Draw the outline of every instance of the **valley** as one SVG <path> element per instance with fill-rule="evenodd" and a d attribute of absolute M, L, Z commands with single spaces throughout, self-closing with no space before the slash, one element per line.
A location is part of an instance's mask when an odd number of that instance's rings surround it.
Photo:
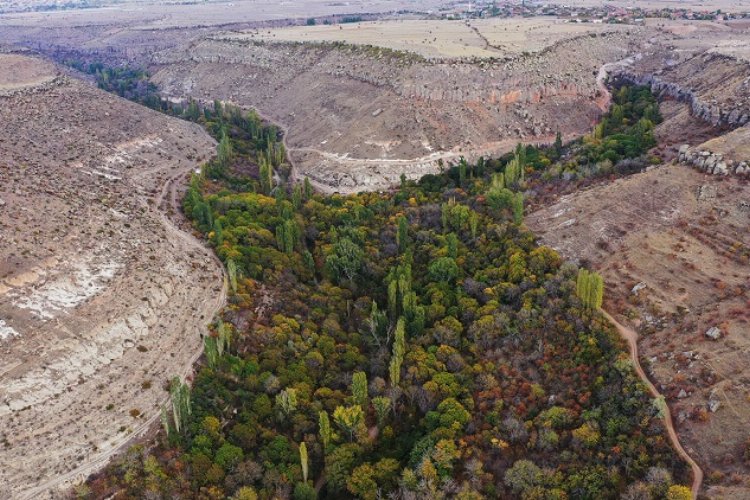
<path fill-rule="evenodd" d="M 139 8 L 138 3 L 51 12 L 16 12 L 0 18 L 0 270 L 0 419 L 0 494 L 10 498 L 65 498 L 73 486 L 82 498 L 187 494 L 240 498 L 368 497 L 376 485 L 384 494 L 482 497 L 637 498 L 684 494 L 692 480 L 694 498 L 743 498 L 750 495 L 747 424 L 750 396 L 745 359 L 748 351 L 750 69 L 747 26 L 740 19 L 696 21 L 657 18 L 622 23 L 580 22 L 568 17 L 452 17 L 455 3 L 354 2 L 346 8 L 318 1 L 289 6 L 247 2 Z M 599 273 L 605 282 L 601 316 L 576 287 L 577 267 Z M 191 415 L 178 417 L 174 376 L 191 384 Z M 398 331 L 404 334 L 402 360 L 393 369 Z M 156 110 L 97 89 L 105 83 L 110 90 Z M 325 436 L 322 413 L 336 432 Z M 627 364 L 628 348 L 641 363 Z"/>

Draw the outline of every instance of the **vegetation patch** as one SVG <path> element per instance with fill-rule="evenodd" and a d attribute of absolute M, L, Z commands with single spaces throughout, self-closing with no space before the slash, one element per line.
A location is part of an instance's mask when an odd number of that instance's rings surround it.
<path fill-rule="evenodd" d="M 231 292 L 228 306 L 205 341 L 207 353 L 191 388 L 175 380 L 171 386 L 171 405 L 163 411 L 164 432 L 152 452 L 137 447 L 89 483 L 96 497 L 118 492 L 130 498 L 152 495 L 216 498 L 376 498 L 381 495 L 477 498 L 617 498 L 627 488 L 639 488 L 656 498 L 665 498 L 673 481 L 685 481 L 686 469 L 669 446 L 658 410 L 630 365 L 621 340 L 597 311 L 602 299 L 602 278 L 565 263 L 552 249 L 537 245 L 534 235 L 523 227 L 523 191 L 559 158 L 606 158 L 609 150 L 625 156 L 642 153 L 623 138 L 603 145 L 612 132 L 606 127 L 572 149 L 559 144 L 543 150 L 521 146 L 509 157 L 470 165 L 464 161 L 443 173 L 403 184 L 393 192 L 324 196 L 314 193 L 309 183 L 288 186 L 276 172 L 283 163 L 274 127 L 256 122 L 255 116 L 216 104 L 213 109 L 190 108 L 184 112 L 221 138 L 217 157 L 192 182 L 183 207 L 228 268 Z M 249 160 L 266 168 L 244 177 L 240 166 Z"/>

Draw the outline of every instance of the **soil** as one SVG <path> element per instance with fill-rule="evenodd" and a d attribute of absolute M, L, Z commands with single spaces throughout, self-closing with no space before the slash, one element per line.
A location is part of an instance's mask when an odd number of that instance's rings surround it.
<path fill-rule="evenodd" d="M 167 395 L 164 386 L 172 376 L 187 376 L 201 351 L 206 325 L 223 303 L 222 268 L 211 251 L 189 233 L 179 229 L 179 194 L 190 172 L 212 153 L 215 143 L 200 127 L 161 115 L 53 72 L 42 76 L 53 78 L 56 85 L 34 86 L 39 75 L 30 69 L 28 79 L 15 82 L 16 89 L 0 99 L 0 240 L 6 243 L 0 247 L 0 416 L 4 424 L 0 430 L 0 496 L 7 498 L 41 498 L 61 496 L 64 488 L 104 465 L 110 456 L 152 426 Z M 32 69 L 41 64 L 37 59 L 25 58 Z M 13 55 L 14 64 L 24 67 L 24 59 Z"/>

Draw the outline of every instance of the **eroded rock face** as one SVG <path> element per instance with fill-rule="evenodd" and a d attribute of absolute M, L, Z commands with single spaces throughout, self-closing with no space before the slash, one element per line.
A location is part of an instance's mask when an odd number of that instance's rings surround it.
<path fill-rule="evenodd" d="M 0 498 L 43 498 L 61 494 L 57 488 L 105 464 L 107 455 L 146 428 L 165 396 L 162 387 L 167 378 L 184 375 L 201 349 L 200 333 L 221 301 L 222 273 L 210 251 L 176 226 L 166 213 L 177 211 L 178 192 L 188 173 L 213 152 L 214 142 L 200 127 L 165 116 L 103 92 L 72 78 L 29 84 L 0 97 L 0 245 L 0 417 L 0 438 L 7 444 L 0 456 Z"/>
<path fill-rule="evenodd" d="M 362 48 L 316 44 L 258 43 L 230 34 L 209 36 L 182 49 L 157 53 L 154 80 L 166 95 L 176 98 L 221 99 L 245 107 L 253 107 L 286 128 L 289 150 L 299 176 L 308 176 L 324 189 L 343 192 L 389 188 L 404 174 L 410 179 L 437 172 L 462 157 L 498 156 L 512 149 L 520 141 L 531 143 L 551 143 L 559 130 L 567 140 L 585 133 L 600 116 L 602 91 L 596 77 L 601 65 L 635 51 L 642 40 L 638 31 L 611 33 L 600 36 L 587 36 L 560 42 L 537 54 L 479 63 L 460 61 L 427 61 L 405 55 L 374 55 Z"/>
<path fill-rule="evenodd" d="M 664 66 L 657 56 L 653 55 L 626 67 L 621 67 L 612 72 L 611 77 L 635 84 L 649 86 L 654 94 L 679 100 L 689 104 L 693 115 L 717 127 L 735 128 L 750 123 L 750 63 L 726 55 L 709 52 L 678 64 Z"/>
<path fill-rule="evenodd" d="M 680 147 L 678 153 L 678 160 L 682 163 L 690 165 L 706 173 L 716 175 L 725 175 L 734 174 L 743 176 L 750 173 L 747 161 L 743 161 L 725 160 L 723 155 L 719 153 L 713 153 L 707 150 L 691 150 L 690 146 L 686 144 Z"/>

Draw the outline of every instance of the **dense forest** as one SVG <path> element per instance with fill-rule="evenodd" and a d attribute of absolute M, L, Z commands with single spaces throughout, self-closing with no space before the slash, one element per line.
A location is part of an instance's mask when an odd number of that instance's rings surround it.
<path fill-rule="evenodd" d="M 660 408 L 636 376 L 619 336 L 598 312 L 604 287 L 599 276 L 565 262 L 551 249 L 539 245 L 523 224 L 525 190 L 565 162 L 570 169 L 605 161 L 616 163 L 647 152 L 656 115 L 653 98 L 646 89 L 624 88 L 617 93 L 616 105 L 590 137 L 569 146 L 558 142 L 543 149 L 520 146 L 506 158 L 453 165 L 443 173 L 403 183 L 391 192 L 325 196 L 315 193 L 308 182 L 292 185 L 286 182 L 288 165 L 278 131 L 252 113 L 218 103 L 204 108 L 193 102 L 170 112 L 203 124 L 219 141 L 217 156 L 192 178 L 183 209 L 226 265 L 230 284 L 228 304 L 205 339 L 205 354 L 190 385 L 177 379 L 164 384 L 170 395 L 156 443 L 135 446 L 78 490 L 81 497 L 150 498 L 400 498 L 647 499 L 690 499 L 686 469 L 671 449 L 660 416 Z"/>

